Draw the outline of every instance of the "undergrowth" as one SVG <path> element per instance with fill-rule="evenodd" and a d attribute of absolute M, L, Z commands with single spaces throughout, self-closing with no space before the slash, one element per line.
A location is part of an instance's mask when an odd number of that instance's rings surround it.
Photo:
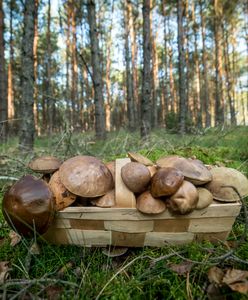
<path fill-rule="evenodd" d="M 11 279 L 36 280 L 28 290 L 29 296 L 38 299 L 117 299 L 209 299 L 210 295 L 208 289 L 209 285 L 207 273 L 211 266 L 216 265 L 222 269 L 229 268 L 248 270 L 248 243 L 243 243 L 234 250 L 236 261 L 230 258 L 213 261 L 213 257 L 220 257 L 230 250 L 231 245 L 237 243 L 244 230 L 244 214 L 239 216 L 228 239 L 230 244 L 222 242 L 215 244 L 209 242 L 193 243 L 182 246 L 174 246 L 166 245 L 161 248 L 131 248 L 123 256 L 111 258 L 104 255 L 101 248 L 88 248 L 73 246 L 60 246 L 48 244 L 44 241 L 39 240 L 40 254 L 29 254 L 32 240 L 24 239 L 14 247 L 10 246 L 9 230 L 0 211 L 0 261 L 10 261 L 11 269 L 10 273 Z M 0 177 L 6 177 L 0 181 L 0 203 L 5 191 L 14 181 L 6 178 L 11 177 L 19 178 L 23 175 L 32 173 L 26 166 L 32 157 L 47 154 L 56 156 L 62 159 L 81 154 L 97 156 L 105 161 L 110 161 L 116 158 L 126 156 L 127 151 L 137 151 L 154 161 L 165 155 L 176 154 L 188 157 L 196 157 L 206 164 L 216 164 L 236 168 L 248 176 L 248 127 L 236 127 L 224 131 L 220 129 L 210 129 L 199 135 L 190 135 L 182 136 L 158 130 L 152 133 L 149 141 L 144 142 L 139 139 L 139 132 L 129 133 L 123 130 L 116 133 L 109 133 L 107 140 L 103 142 L 95 140 L 93 133 L 72 134 L 67 132 L 49 137 L 36 137 L 34 155 L 21 157 L 17 149 L 17 139 L 12 138 L 4 145 L 0 145 Z M 214 296 L 220 299 L 247 299 L 246 295 L 235 292 L 224 285 L 216 290 Z M 179 264 L 186 261 L 193 263 L 189 272 L 179 275 L 169 267 L 174 264 Z M 10 287 L 6 299 L 15 298 L 24 286 L 16 284 Z M 172 255 L 166 259 L 155 260 L 168 255 Z M 0 286 L 0 293 L 4 291 Z"/>

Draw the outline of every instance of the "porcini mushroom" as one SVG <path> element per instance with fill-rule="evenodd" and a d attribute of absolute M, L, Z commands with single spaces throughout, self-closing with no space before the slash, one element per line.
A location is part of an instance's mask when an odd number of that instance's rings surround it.
<path fill-rule="evenodd" d="M 146 166 L 140 163 L 136 162 L 129 162 L 121 168 L 121 176 L 123 181 L 128 188 L 130 190 L 135 193 L 140 193 L 144 191 L 149 183 L 151 178 L 151 174 Z"/>
<path fill-rule="evenodd" d="M 94 200 L 94 205 L 98 206 L 99 207 L 106 207 L 104 208 L 114 207 L 116 203 L 115 202 L 115 191 L 114 189 L 108 192 L 104 195 Z"/>
<path fill-rule="evenodd" d="M 151 160 L 144 156 L 139 153 L 132 152 L 128 152 L 128 157 L 132 160 L 130 161 L 137 162 L 138 162 L 146 166 L 153 166 L 154 164 Z"/>
<path fill-rule="evenodd" d="M 53 156 L 42 156 L 32 160 L 28 165 L 29 168 L 35 172 L 45 174 L 49 174 L 53 173 L 57 170 L 58 170 L 60 166 L 62 163 L 59 159 Z"/>
<path fill-rule="evenodd" d="M 196 207 L 197 210 L 203 209 L 207 207 L 212 203 L 213 203 L 213 196 L 211 192 L 206 189 L 202 187 L 197 187 L 197 189 L 199 197 Z"/>
<path fill-rule="evenodd" d="M 143 213 L 150 214 L 158 214 L 163 212 L 166 210 L 166 206 L 165 202 L 158 198 L 154 198 L 149 191 L 146 191 L 137 197 L 137 209 Z"/>
<path fill-rule="evenodd" d="M 152 178 L 151 183 L 151 193 L 154 197 L 167 196 L 174 194 L 182 184 L 184 177 L 181 171 L 178 170 L 174 168 L 166 167 L 168 168 L 162 168 L 157 171 Z"/>
<path fill-rule="evenodd" d="M 210 169 L 212 177 L 212 181 L 205 185 L 204 187 L 208 189 L 213 195 L 214 199 L 219 201 L 226 202 L 234 202 L 240 200 L 239 196 L 236 191 L 237 190 L 242 198 L 248 196 L 248 179 L 242 173 L 237 170 L 232 168 L 222 167 L 214 167 Z"/>
<path fill-rule="evenodd" d="M 176 192 L 176 193 L 171 196 L 170 197 L 170 198 L 166 200 L 166 203 L 169 210 L 174 213 L 185 214 L 192 212 L 196 207 L 197 206 L 198 198 L 198 193 L 196 187 L 190 182 L 184 180 L 182 184 Z"/>
<path fill-rule="evenodd" d="M 77 196 L 68 191 L 62 183 L 59 176 L 59 172 L 57 170 L 51 177 L 50 181 L 49 182 L 49 186 L 55 198 L 55 210 L 58 211 L 59 211 L 67 207 L 73 203 L 76 199 Z"/>
<path fill-rule="evenodd" d="M 3 207 L 3 213 L 8 224 L 17 232 L 25 236 L 31 235 L 34 231 L 42 234 L 46 232 L 54 217 L 54 211 L 55 204 L 53 195 L 49 187 L 46 182 L 31 175 L 27 175 L 18 180 L 4 195 L 2 207 Z"/>
<path fill-rule="evenodd" d="M 107 168 L 108 168 L 112 175 L 114 183 L 115 181 L 115 161 L 111 161 L 106 163 L 105 164 Z"/>
<path fill-rule="evenodd" d="M 76 195 L 88 198 L 101 196 L 105 194 L 113 188 L 114 184 L 113 179 L 111 173 L 107 167 L 98 159 L 94 157 L 90 156 L 77 156 L 67 160 L 61 165 L 59 170 L 59 174 L 61 181 L 66 188 L 72 193 Z"/>
<path fill-rule="evenodd" d="M 201 185 L 211 181 L 212 177 L 211 173 L 210 172 L 207 168 L 200 160 L 181 157 L 176 155 L 172 156 L 171 156 L 160 158 L 157 162 L 158 167 L 162 168 L 165 167 L 171 167 L 175 168 L 179 170 L 183 173 L 184 177 L 186 180 L 191 182 L 195 185 Z"/>

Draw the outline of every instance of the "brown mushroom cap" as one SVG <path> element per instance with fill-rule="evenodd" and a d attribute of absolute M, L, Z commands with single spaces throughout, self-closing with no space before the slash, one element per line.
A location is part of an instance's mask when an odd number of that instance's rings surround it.
<path fill-rule="evenodd" d="M 144 156 L 139 153 L 132 152 L 128 152 L 128 157 L 132 160 L 130 161 L 137 162 L 138 162 L 146 166 L 151 166 L 155 164 L 151 161 L 151 160 Z"/>
<path fill-rule="evenodd" d="M 58 211 L 59 211 L 67 207 L 73 203 L 76 199 L 77 196 L 68 191 L 62 183 L 59 176 L 59 172 L 57 170 L 52 176 L 49 183 L 49 186 L 55 198 L 55 210 Z"/>
<path fill-rule="evenodd" d="M 129 162 L 121 168 L 121 176 L 123 181 L 128 188 L 130 190 L 135 193 L 140 193 L 144 191 L 149 183 L 151 178 L 150 172 L 146 166 L 140 163 L 136 162 Z"/>
<path fill-rule="evenodd" d="M 190 182 L 184 180 L 182 184 L 175 194 L 172 195 L 167 201 L 167 206 L 170 211 L 174 213 L 185 214 L 192 212 L 196 207 L 198 200 L 198 193 L 196 187 Z"/>
<path fill-rule="evenodd" d="M 76 156 L 65 161 L 61 166 L 59 170 L 59 174 L 62 182 L 65 187 L 72 193 L 84 197 L 96 197 L 101 196 L 105 194 L 113 188 L 114 184 L 112 176 L 109 170 L 101 161 L 94 157 L 90 156 Z"/>
<path fill-rule="evenodd" d="M 147 167 L 150 172 L 152 178 L 153 176 L 157 171 L 158 170 L 156 165 L 152 165 L 154 166 L 147 166 Z"/>
<path fill-rule="evenodd" d="M 40 234 L 46 232 L 54 217 L 54 208 L 55 204 L 53 195 L 47 183 L 30 175 L 26 175 L 19 180 L 5 193 L 3 200 L 3 213 L 6 220 L 12 228 L 25 236 L 33 235 L 34 230 Z"/>
<path fill-rule="evenodd" d="M 166 210 L 166 206 L 165 202 L 158 198 L 154 198 L 149 191 L 145 191 L 140 195 L 138 196 L 137 201 L 137 209 L 143 213 L 150 214 L 158 214 L 163 212 Z"/>
<path fill-rule="evenodd" d="M 115 190 L 113 189 L 110 191 L 109 191 L 104 195 L 94 200 L 94 205 L 95 205 L 99 207 L 103 207 L 107 208 L 110 207 L 114 207 L 116 203 L 115 200 Z"/>
<path fill-rule="evenodd" d="M 115 181 L 115 161 L 111 161 L 106 163 L 105 164 L 107 168 L 108 168 L 112 175 L 114 183 Z"/>
<path fill-rule="evenodd" d="M 168 168 L 162 168 L 157 171 L 152 178 L 151 183 L 151 193 L 154 197 L 167 196 L 174 194 L 182 184 L 184 177 L 181 171 L 178 170 L 174 168 L 166 167 Z"/>
<path fill-rule="evenodd" d="M 28 167 L 35 172 L 46 174 L 49 174 L 54 172 L 59 169 L 59 168 L 62 163 L 59 159 L 53 156 L 44 156 L 33 159 L 28 165 Z"/>
<path fill-rule="evenodd" d="M 198 210 L 203 209 L 207 207 L 212 203 L 213 203 L 213 194 L 212 196 L 211 192 L 204 188 L 200 187 L 197 188 L 199 199 L 197 203 L 196 208 Z"/>
<path fill-rule="evenodd" d="M 184 175 L 185 179 L 191 182 L 195 185 L 201 185 L 211 181 L 212 177 L 211 173 L 210 172 L 207 168 L 200 160 L 196 159 L 186 158 L 175 155 L 176 156 L 171 156 L 160 158 L 157 162 L 158 167 L 173 167 L 181 171 Z"/>
<path fill-rule="evenodd" d="M 215 200 L 226 202 L 234 202 L 239 200 L 239 196 L 231 186 L 237 189 L 239 193 L 242 198 L 248 196 L 248 179 L 240 172 L 232 168 L 222 167 L 213 167 L 210 171 L 212 175 L 212 181 L 205 185 L 205 189 L 206 188 L 212 193 Z"/>

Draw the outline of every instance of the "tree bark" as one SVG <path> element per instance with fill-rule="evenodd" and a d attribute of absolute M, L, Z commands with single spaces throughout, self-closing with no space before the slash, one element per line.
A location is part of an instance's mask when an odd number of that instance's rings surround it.
<path fill-rule="evenodd" d="M 125 34 L 125 54 L 126 74 L 126 91 L 127 107 L 127 111 L 128 127 L 130 131 L 134 131 L 135 129 L 135 125 L 134 106 L 134 102 L 132 90 L 132 78 L 130 64 L 131 62 L 129 41 L 130 35 L 130 21 L 129 23 L 130 18 L 127 0 L 125 3 L 125 16 L 124 20 Z"/>
<path fill-rule="evenodd" d="M 38 82 L 37 84 L 38 76 L 38 58 L 37 54 L 38 42 L 38 17 L 37 13 L 38 13 L 39 0 L 35 0 L 36 10 L 36 14 L 34 18 L 34 43 L 33 47 L 34 59 L 34 115 L 35 129 L 39 137 L 40 133 L 39 119 L 38 102 Z"/>
<path fill-rule="evenodd" d="M 223 88 L 222 68 L 221 39 L 221 28 L 222 14 L 222 10 L 221 5 L 218 0 L 213 0 L 214 2 L 214 28 L 215 50 L 215 125 L 220 125 L 224 124 L 224 109 Z"/>
<path fill-rule="evenodd" d="M 205 117 L 203 120 L 203 122 L 207 128 L 211 126 L 210 104 L 209 92 L 208 69 L 208 62 L 206 48 L 206 32 L 205 17 L 203 11 L 203 7 L 202 0 L 200 0 L 200 6 L 201 24 L 202 44 L 202 58 L 203 70 L 204 86 L 203 109 L 203 115 L 204 113 Z"/>
<path fill-rule="evenodd" d="M 179 118 L 180 134 L 184 134 L 186 130 L 186 123 L 185 125 L 186 117 L 186 92 L 185 94 L 186 88 L 185 67 L 185 63 L 184 44 L 184 40 L 183 19 L 183 14 L 184 6 L 183 1 L 179 0 L 177 2 L 177 10 L 178 32 L 178 39 L 179 67 L 179 100 L 180 98 L 179 105 Z"/>
<path fill-rule="evenodd" d="M 9 29 L 10 33 L 9 46 L 9 55 L 8 74 L 8 120 L 10 120 L 14 118 L 15 111 L 14 110 L 14 95 L 13 76 L 13 68 L 14 56 L 13 37 L 13 0 L 11 0 L 10 3 L 10 22 Z M 8 124 L 8 130 L 10 129 L 11 125 L 12 124 Z"/>
<path fill-rule="evenodd" d="M 147 139 L 149 136 L 151 128 L 151 78 L 150 80 L 151 72 L 151 68 L 150 64 L 151 60 L 151 44 L 150 21 L 150 0 L 143 0 L 143 73 L 142 88 L 141 111 L 141 138 Z"/>
<path fill-rule="evenodd" d="M 8 114 L 8 110 L 7 91 L 6 70 L 4 51 L 4 18 L 3 5 L 2 0 L 0 0 L 0 136 L 2 141 L 6 141 L 7 137 Z"/>
<path fill-rule="evenodd" d="M 100 66 L 100 61 L 99 44 L 97 36 L 96 19 L 95 2 L 92 0 L 88 0 L 87 5 L 88 19 L 90 30 L 91 52 L 91 56 L 93 79 L 94 90 L 95 106 L 95 125 L 96 137 L 99 139 L 105 139 L 106 135 L 105 114 L 104 107 L 103 90 L 103 86 L 101 73 Z"/>
<path fill-rule="evenodd" d="M 32 0 L 26 0 L 24 6 L 24 23 L 22 43 L 22 50 L 21 67 L 22 71 L 21 76 L 21 84 L 22 88 L 21 95 L 21 112 L 22 120 L 20 124 L 19 149 L 23 152 L 32 152 L 33 148 L 35 128 L 34 127 L 34 119 L 33 108 L 34 102 L 33 98 L 34 92 L 34 59 L 33 54 L 34 32 L 34 17 L 36 12 L 35 2 Z"/>

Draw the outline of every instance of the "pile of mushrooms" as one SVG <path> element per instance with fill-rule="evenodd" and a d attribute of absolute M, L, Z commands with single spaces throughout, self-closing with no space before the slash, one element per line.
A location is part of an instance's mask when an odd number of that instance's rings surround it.
<path fill-rule="evenodd" d="M 29 175 L 24 176 L 19 180 L 5 193 L 3 201 L 3 213 L 10 226 L 24 236 L 31 235 L 35 232 L 42 234 L 46 231 L 54 219 L 55 213 L 69 206 L 80 206 L 119 207 L 115 197 L 115 161 L 104 163 L 95 157 L 91 156 L 79 155 L 62 162 L 55 157 L 49 156 L 40 157 L 31 161 L 28 166 L 34 172 L 43 174 L 39 178 Z M 248 179 L 240 172 L 231 168 L 206 166 L 199 159 L 186 158 L 176 155 L 159 158 L 155 163 L 138 153 L 128 152 L 128 156 L 131 161 L 125 164 L 121 169 L 121 179 L 126 187 L 135 197 L 137 210 L 146 214 L 158 214 L 163 212 L 167 209 L 173 214 L 186 214 L 191 212 L 195 209 L 204 209 L 214 201 L 227 202 L 233 202 L 248 195 Z"/>

